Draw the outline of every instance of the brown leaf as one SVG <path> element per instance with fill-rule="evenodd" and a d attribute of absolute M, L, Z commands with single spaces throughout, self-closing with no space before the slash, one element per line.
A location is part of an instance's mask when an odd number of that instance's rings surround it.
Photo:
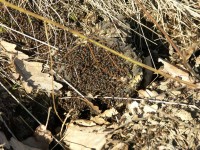
<path fill-rule="evenodd" d="M 148 89 L 144 90 L 140 90 L 138 91 L 139 97 L 144 98 L 152 98 L 152 97 L 157 99 L 162 100 L 165 98 L 165 94 L 159 94 L 155 91 L 151 91 Z"/>
<path fill-rule="evenodd" d="M 42 73 L 42 68 L 43 64 L 38 62 L 29 62 L 24 59 L 29 59 L 29 56 L 19 51 L 15 50 L 16 45 L 4 41 L 0 41 L 0 44 L 4 47 L 4 51 L 0 52 L 2 53 L 8 57 L 10 58 L 10 63 L 13 63 L 14 67 L 13 66 L 12 71 L 16 71 L 12 74 L 17 77 L 16 72 L 22 77 L 22 83 L 27 93 L 29 93 L 33 90 L 31 89 L 40 89 L 44 90 L 48 92 L 51 92 L 54 87 L 54 90 L 58 90 L 63 87 L 62 86 L 61 84 L 54 81 L 53 80 L 53 85 L 52 83 L 53 77 L 50 75 L 46 73 Z"/>
<path fill-rule="evenodd" d="M 106 138 L 105 136 L 109 133 L 105 131 L 104 132 L 105 128 L 106 127 L 102 126 L 84 127 L 76 125 L 75 125 L 72 123 L 71 122 L 68 126 L 68 128 L 64 136 L 63 142 L 64 142 L 68 145 L 71 150 L 78 150 L 80 149 L 85 150 L 90 149 L 92 148 L 97 150 L 101 150 L 104 145 L 106 142 Z"/>
<path fill-rule="evenodd" d="M 158 61 L 163 63 L 164 66 L 163 71 L 171 75 L 173 76 L 171 77 L 179 77 L 183 79 L 181 80 L 192 82 L 192 83 L 195 81 L 191 81 L 193 80 L 189 77 L 189 73 L 185 70 L 181 68 L 171 64 L 164 60 L 160 58 L 159 57 Z"/>
<path fill-rule="evenodd" d="M 19 51 L 15 50 L 16 46 L 15 44 L 9 43 L 5 41 L 2 41 L 1 39 L 0 44 L 3 46 L 4 50 L 0 53 L 2 53 L 7 56 L 10 60 L 11 62 L 13 60 L 14 56 L 18 55 L 16 56 L 20 59 L 27 59 L 28 57 L 29 56 Z"/>
<path fill-rule="evenodd" d="M 23 83 L 24 89 L 25 87 L 26 92 L 30 93 L 32 90 L 33 89 L 42 89 L 48 91 L 46 92 L 50 92 L 53 89 L 52 84 L 53 77 L 50 75 L 46 73 L 42 73 L 42 65 L 44 64 L 37 62 L 30 62 L 23 60 L 21 60 L 17 58 L 14 59 L 14 63 L 16 71 L 16 72 L 20 74 L 22 78 L 22 82 L 24 82 L 26 83 Z M 61 84 L 54 81 L 53 82 L 54 90 L 58 90 L 63 87 L 62 86 Z"/>
<path fill-rule="evenodd" d="M 91 120 L 95 122 L 96 124 L 101 125 L 105 124 L 109 124 L 109 122 L 108 122 L 104 119 L 99 116 L 94 116 L 96 117 L 92 117 Z"/>
<path fill-rule="evenodd" d="M 95 126 L 96 124 L 94 121 L 90 120 L 80 119 L 78 119 L 73 122 L 76 123 L 78 125 L 85 126 L 86 127 Z"/>

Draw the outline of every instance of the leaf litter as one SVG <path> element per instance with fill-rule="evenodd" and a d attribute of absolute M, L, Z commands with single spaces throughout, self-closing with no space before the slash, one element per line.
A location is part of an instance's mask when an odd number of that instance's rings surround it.
<path fill-rule="evenodd" d="M 43 67 L 43 63 L 35 62 L 30 62 L 26 60 L 30 57 L 29 56 L 21 52 L 19 52 L 15 49 L 16 47 L 16 45 L 12 44 L 9 43 L 1 40 L 1 44 L 4 48 L 5 49 L 1 51 L 11 60 L 9 60 L 12 65 L 13 65 L 12 69 L 14 76 L 16 76 L 16 72 L 21 78 L 22 86 L 23 86 L 27 93 L 31 93 L 33 89 L 37 90 L 39 89 L 44 90 L 48 92 L 51 92 L 53 88 L 56 92 L 57 91 L 62 88 L 62 85 L 60 83 L 53 81 L 53 84 L 52 82 L 53 78 L 50 74 L 44 73 L 42 73 Z"/>
<path fill-rule="evenodd" d="M 134 101 L 127 104 L 127 108 L 116 126 L 112 128 L 108 128 L 108 125 L 112 125 L 113 123 L 106 120 L 118 114 L 117 110 L 113 108 L 104 111 L 103 113 L 93 117 L 89 120 L 78 119 L 71 122 L 63 135 L 63 142 L 67 144 L 70 149 L 88 149 L 92 148 L 99 149 L 106 148 L 109 143 L 113 149 L 120 147 L 127 148 L 126 142 L 130 143 L 133 139 L 137 140 L 133 142 L 135 148 L 144 147 L 142 148 L 147 148 L 144 140 L 150 135 L 154 135 L 154 139 L 151 144 L 150 148 L 171 149 L 175 147 L 182 147 L 186 146 L 185 142 L 191 147 L 195 146 L 190 142 L 195 142 L 194 136 L 199 134 L 198 126 L 193 129 L 188 128 L 188 124 L 195 125 L 195 121 L 190 113 L 182 108 L 176 108 L 163 104 L 159 108 L 157 104 L 149 104 L 144 101 L 140 103 Z M 15 49 L 15 45 L 4 42 L 1 43 L 5 49 L 10 49 L 3 53 L 13 61 L 14 65 L 11 71 L 18 73 L 22 78 L 22 83 L 27 84 L 32 80 L 35 84 L 31 84 L 33 89 L 36 85 L 36 87 L 50 92 L 52 89 L 50 88 L 52 79 L 49 74 L 41 73 L 42 67 L 42 63 L 24 61 L 29 57 L 23 53 L 17 54 Z M 7 147 L 11 146 L 15 149 L 34 149 L 35 142 L 39 140 L 40 144 L 42 140 L 35 137 L 29 137 L 26 141 L 21 142 L 11 137 L 10 144 L 5 144 Z M 172 75 L 176 77 L 180 77 L 186 80 L 191 81 L 189 78 L 189 74 L 170 64 L 163 60 L 160 61 L 164 64 L 164 70 Z M 159 94 L 154 90 L 147 89 L 145 90 L 139 90 L 139 97 L 146 98 L 156 98 L 160 100 L 165 100 L 166 98 L 165 94 Z M 115 136 L 120 136 L 125 143 L 116 142 Z M 174 99 L 174 95 L 179 95 L 183 92 L 174 90 L 171 96 Z M 171 84 L 171 81 L 159 83 L 162 85 Z M 27 85 L 23 85 L 28 94 L 33 90 L 27 91 Z M 50 80 L 45 80 L 49 83 L 43 83 L 43 80 L 48 78 L 50 76 Z M 51 141 L 51 140 L 45 143 L 47 147 Z M 4 142 L 8 142 L 2 137 Z M 176 146 L 172 145 L 175 141 Z M 178 126 L 174 129 L 172 126 Z M 143 135 L 138 136 L 141 132 Z M 94 98 L 91 94 L 90 98 Z M 160 137 L 168 137 L 160 139 Z M 43 147 L 45 142 L 42 142 Z M 169 93 L 168 94 L 168 98 L 170 98 Z M 173 74 L 172 70 L 175 71 Z M 190 133 L 192 134 L 185 134 Z"/>
<path fill-rule="evenodd" d="M 3 144 L 3 147 L 9 149 L 12 147 L 12 149 L 17 150 L 47 150 L 49 146 L 49 145 L 52 141 L 53 140 L 51 132 L 47 130 L 46 129 L 44 125 L 41 125 L 36 128 L 36 129 L 33 136 L 31 136 L 26 139 L 22 141 L 17 140 L 16 137 L 11 137 L 9 141 L 7 139 L 3 132 L 0 132 L 0 144 Z"/>
<path fill-rule="evenodd" d="M 87 119 L 76 119 L 72 118 L 63 136 L 66 137 L 63 141 L 72 149 L 89 149 L 87 147 L 101 149 L 101 148 L 108 149 L 126 149 L 130 148 L 135 149 L 185 149 L 189 148 L 194 149 L 198 149 L 200 140 L 199 133 L 199 110 L 188 106 L 191 104 L 198 107 L 200 92 L 196 89 L 191 89 L 186 87 L 182 87 L 182 85 L 167 79 L 168 80 L 156 81 L 149 85 L 147 89 L 139 91 L 143 94 L 137 96 L 142 99 L 138 101 L 133 99 L 124 103 L 121 107 L 114 106 L 114 107 L 105 108 L 104 115 L 100 114 Z M 196 10 L 192 11 L 185 5 L 173 5 L 176 6 L 178 11 L 173 13 L 171 11 L 166 13 L 171 17 L 161 20 L 161 23 L 167 32 L 174 31 L 171 35 L 175 41 L 181 42 L 183 47 L 186 45 L 192 45 L 190 40 L 194 37 L 194 42 L 199 36 L 194 34 L 196 30 L 193 25 L 187 39 L 182 39 L 186 36 L 178 35 L 183 33 L 177 27 L 177 22 L 191 26 L 185 19 L 180 21 L 176 13 L 180 13 L 181 16 L 187 14 L 177 7 L 183 6 L 191 15 L 199 17 Z M 175 77 L 181 78 L 190 82 L 197 82 L 190 78 L 189 73 L 185 69 L 171 64 L 163 60 L 161 60 L 164 66 L 164 70 L 171 75 Z M 162 18 L 160 11 L 168 11 L 168 9 L 163 9 L 162 7 L 167 8 L 174 3 L 177 4 L 177 2 L 173 2 L 157 1 L 156 3 L 158 7 L 151 9 L 155 18 Z M 170 56 L 174 64 L 178 64 L 176 54 L 172 49 Z M 23 60 L 29 58 L 19 58 L 13 63 L 22 64 L 20 67 L 27 65 Z M 193 53 L 198 49 L 196 47 L 191 49 L 186 56 L 187 61 L 191 57 Z M 96 5 L 97 3 L 93 1 L 87 1 L 92 4 L 92 6 L 100 9 L 104 3 L 99 2 L 100 5 Z M 91 98 L 95 102 L 95 98 L 101 101 L 106 101 L 98 96 L 97 96 L 92 93 Z M 108 15 L 112 17 L 111 12 L 107 7 L 103 7 Z M 92 18 L 88 16 L 84 23 L 88 24 L 87 20 L 93 22 Z M 23 78 L 24 71 L 19 69 L 18 72 L 21 72 L 20 76 Z M 108 32 L 102 31 L 103 36 L 106 34 L 110 35 Z M 89 34 L 95 32 L 90 30 L 86 32 Z M 146 2 L 147 7 L 153 6 Z M 197 8 L 200 6 L 195 6 L 191 5 L 191 7 Z M 196 59 L 196 66 L 198 66 L 198 59 Z M 127 78 L 120 78 L 126 82 Z M 65 76 L 69 79 L 70 75 L 68 74 Z M 41 67 L 38 68 L 39 72 L 41 72 Z M 66 92 L 71 92 L 70 97 L 74 94 L 70 91 Z M 84 93 L 87 95 L 91 91 Z M 156 100 L 161 100 L 157 104 Z M 193 22 L 192 21 L 189 17 L 189 22 Z M 31 75 L 27 74 L 24 78 Z M 75 142 L 74 143 L 69 141 L 69 139 Z M 113 29 L 110 32 L 115 33 Z M 165 21 L 169 19 L 169 23 Z M 87 30 L 87 28 L 83 28 L 83 30 Z M 108 42 L 112 44 L 112 40 Z M 37 66 L 41 64 L 33 64 Z M 29 81 L 25 81 L 26 85 Z M 39 85 L 31 85 L 35 87 Z M 114 97 L 110 100 L 114 101 Z M 33 79 L 31 82 L 38 79 Z M 188 27 L 186 31 L 190 30 Z M 127 13 L 129 10 L 127 7 Z M 93 13 L 91 16 L 95 16 Z M 186 43 L 182 43 L 183 40 Z"/>

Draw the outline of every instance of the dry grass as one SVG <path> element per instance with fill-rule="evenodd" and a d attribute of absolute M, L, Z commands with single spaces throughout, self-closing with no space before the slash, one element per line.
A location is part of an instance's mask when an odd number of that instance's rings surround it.
<path fill-rule="evenodd" d="M 134 41 L 131 42 L 138 44 L 137 47 L 141 52 L 144 44 L 155 66 L 152 54 L 153 49 L 150 45 L 156 45 L 159 40 L 165 45 L 168 42 L 155 25 L 151 26 L 147 25 L 149 23 L 153 24 L 149 17 L 145 14 L 137 3 L 131 0 L 86 0 L 81 2 L 77 0 L 47 0 L 43 1 L 39 0 L 25 1 L 22 0 L 18 1 L 10 0 L 9 2 L 33 12 L 72 29 L 85 35 L 89 38 L 102 41 L 115 35 L 125 46 L 131 44 L 126 41 L 126 37 L 131 37 L 136 34 L 142 42 L 137 43 Z M 33 54 L 31 59 L 40 61 L 46 64 L 55 63 L 67 65 L 64 61 L 63 57 L 67 57 L 72 52 L 87 45 L 87 41 L 75 37 L 70 33 L 51 24 L 48 23 L 46 33 L 43 22 L 33 17 L 5 7 L 1 7 L 2 14 L 0 17 L 0 28 L 3 28 L 0 34 L 5 40 L 13 41 L 17 43 L 20 42 L 24 44 L 23 51 L 32 50 Z M 175 147 L 181 148 L 185 147 L 194 148 L 197 146 L 188 141 L 197 142 L 195 139 L 198 132 L 196 128 L 189 130 L 196 135 L 187 135 L 187 142 L 183 138 L 187 132 L 182 130 L 188 130 L 190 125 L 195 126 L 199 120 L 188 121 L 189 125 L 185 122 L 176 118 L 176 116 L 170 116 L 172 112 L 177 110 L 173 106 L 167 107 L 163 106 L 158 115 L 151 115 L 143 120 L 132 124 L 128 124 L 129 130 L 126 127 L 122 132 L 131 134 L 120 138 L 128 143 L 135 144 L 135 148 L 158 148 L 167 147 L 171 149 Z M 146 0 L 141 2 L 144 7 L 175 43 L 181 51 L 186 53 L 196 42 L 196 46 L 192 50 L 193 52 L 197 50 L 199 46 L 200 34 L 200 3 L 197 1 L 192 1 L 182 0 L 178 1 L 170 0 L 158 0 L 156 1 Z M 178 107 L 187 106 L 191 108 L 188 112 L 192 111 L 198 107 L 189 103 L 190 97 L 189 92 L 178 97 L 174 97 L 170 92 L 166 92 L 169 96 L 166 102 L 160 101 L 149 101 L 144 104 L 141 101 L 141 105 L 136 114 L 141 111 L 145 104 L 149 102 L 167 104 L 165 105 L 173 104 Z M 180 56 L 172 49 L 170 53 L 170 61 L 176 63 L 180 62 Z M 108 21 L 113 26 L 114 32 L 105 33 L 108 26 L 99 24 L 104 21 Z M 6 76 L 9 80 L 13 79 L 3 70 L 1 70 L 2 77 Z M 157 38 L 150 38 L 147 33 L 155 34 Z M 131 142 L 133 136 L 139 144 Z M 158 124 L 160 128 L 157 130 L 153 123 Z M 199 96 L 194 96 L 193 103 L 197 100 Z M 1 65 L 7 59 L 1 58 Z M 175 98 L 179 99 L 177 103 L 173 102 Z M 120 55 L 122 57 L 130 61 L 130 59 Z M 154 88 L 160 83 L 156 83 L 153 88 Z M 49 36 L 47 41 L 45 34 Z M 54 60 L 50 60 L 53 54 Z M 80 105 L 77 109 L 83 109 Z M 182 102 L 182 96 L 184 97 L 184 102 Z M 149 125 L 146 119 L 151 122 Z M 145 133 L 140 137 L 141 132 Z M 52 48 L 52 52 L 47 48 Z M 178 131 L 178 136 L 174 133 Z M 115 136 L 120 136 L 117 132 Z M 90 40 L 95 44 L 96 41 Z M 135 25 L 133 29 L 132 22 Z M 109 40 L 106 44 L 109 46 Z M 93 58 L 97 59 L 94 54 Z M 171 98 L 172 102 L 168 102 Z M 169 132 L 170 137 L 167 136 Z M 193 109 L 191 106 L 195 106 Z M 163 145 L 163 143 L 169 143 Z M 150 137 L 155 136 L 155 138 Z"/>
<path fill-rule="evenodd" d="M 28 8 L 36 13 L 48 18 L 59 23 L 73 28 L 74 22 L 79 22 L 84 30 L 84 28 L 88 28 L 86 23 L 83 19 L 88 14 L 93 13 L 93 17 L 100 16 L 103 18 L 109 18 L 113 24 L 117 29 L 121 27 L 125 30 L 131 29 L 129 28 L 131 27 L 124 22 L 124 18 L 131 19 L 138 23 L 138 27 L 145 26 L 141 21 L 142 17 L 148 20 L 148 17 L 143 14 L 140 7 L 137 4 L 130 0 L 125 1 L 121 0 L 111 0 L 113 1 L 99 0 L 95 1 L 91 0 L 84 1 L 81 5 L 79 1 L 65 1 L 61 0 L 53 1 L 47 1 L 33 0 L 32 3 L 25 1 L 10 1 L 21 7 Z M 198 41 L 199 37 L 198 33 L 200 26 L 199 27 L 200 13 L 199 9 L 200 7 L 198 1 L 190 1 L 192 2 L 184 1 L 163 0 L 153 1 L 143 1 L 143 5 L 153 17 L 176 43 L 179 48 L 183 49 Z M 53 43 L 51 44 L 58 46 L 58 35 L 60 34 L 60 30 L 50 25 L 50 29 Z M 18 26 L 18 31 L 24 32 L 22 28 L 12 15 L 12 11 L 8 14 L 10 14 L 12 22 Z M 27 18 L 26 22 L 27 21 L 32 28 L 31 32 L 33 37 L 36 36 L 35 32 L 33 27 L 31 18 Z M 142 39 L 146 37 L 144 33 L 135 33 L 140 35 Z M 65 33 L 64 38 L 67 42 L 67 34 Z M 92 21 L 96 21 L 92 18 L 86 18 Z M 155 43 L 151 39 L 146 39 Z M 161 36 L 159 32 L 157 34 Z M 149 30 L 153 32 L 150 28 Z"/>

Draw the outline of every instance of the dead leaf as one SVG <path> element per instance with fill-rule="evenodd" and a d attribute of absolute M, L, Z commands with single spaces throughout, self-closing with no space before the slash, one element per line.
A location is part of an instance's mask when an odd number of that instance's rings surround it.
<path fill-rule="evenodd" d="M 179 77 L 183 80 L 185 81 L 192 82 L 193 84 L 194 80 L 193 82 L 191 78 L 190 80 L 189 73 L 183 69 L 179 67 L 179 68 L 173 65 L 172 65 L 166 61 L 160 58 L 159 57 L 158 61 L 163 63 L 164 67 L 162 70 L 167 73 L 171 75 L 173 76 L 171 77 Z"/>
<path fill-rule="evenodd" d="M 75 124 L 83 126 L 88 127 L 94 126 L 97 124 L 92 120 L 78 119 L 72 122 L 77 123 Z"/>
<path fill-rule="evenodd" d="M 143 109 L 144 113 L 148 113 L 155 112 L 158 110 L 158 106 L 159 105 L 155 104 L 150 106 L 149 105 L 145 105 Z"/>
<path fill-rule="evenodd" d="M 159 122 L 157 120 L 153 119 L 150 117 L 147 119 L 150 124 L 153 125 L 159 125 Z M 151 130 L 156 130 L 156 128 L 155 128 Z"/>
<path fill-rule="evenodd" d="M 158 150 L 174 150 L 176 148 L 172 145 L 168 144 L 164 145 L 162 145 L 158 146 Z"/>
<path fill-rule="evenodd" d="M 168 85 L 170 83 L 170 79 L 166 79 L 168 80 L 162 81 L 160 82 L 159 89 L 162 89 L 160 90 L 165 91 L 169 88 Z"/>
<path fill-rule="evenodd" d="M 155 98 L 161 100 L 163 100 L 165 98 L 165 94 L 159 94 L 155 91 L 151 91 L 148 89 L 144 90 L 140 90 L 138 91 L 139 97 L 144 98 Z"/>
<path fill-rule="evenodd" d="M 95 123 L 99 125 L 106 124 L 104 125 L 111 124 L 104 119 L 99 116 L 94 116 L 96 117 L 92 117 L 91 120 L 95 122 Z"/>
<path fill-rule="evenodd" d="M 177 96 L 178 95 L 182 94 L 181 93 L 181 91 L 171 91 L 172 94 Z"/>
<path fill-rule="evenodd" d="M 98 116 L 109 118 L 113 116 L 113 115 L 117 115 L 118 113 L 116 109 L 115 108 L 111 108 L 111 109 L 106 110 L 101 114 Z"/>
<path fill-rule="evenodd" d="M 122 124 L 126 124 L 132 122 L 133 120 L 133 114 L 132 116 L 129 112 L 125 112 L 122 116 L 120 120 L 120 121 Z M 137 118 L 137 115 L 134 114 L 134 118 L 136 116 Z"/>
<path fill-rule="evenodd" d="M 28 55 L 25 54 L 19 51 L 15 50 L 16 46 L 15 44 L 9 43 L 5 41 L 2 41 L 1 39 L 0 43 L 3 47 L 3 48 L 6 50 L 1 52 L 8 57 L 11 61 L 13 60 L 14 56 L 16 56 L 20 59 L 28 59 L 29 58 Z"/>
<path fill-rule="evenodd" d="M 109 122 L 104 119 L 105 118 L 109 118 L 113 117 L 113 116 L 118 114 L 117 110 L 115 108 L 111 108 L 111 109 L 106 110 L 102 113 L 97 116 L 91 118 L 90 120 L 94 121 L 95 123 L 99 125 L 106 124 L 106 125 L 111 124 Z"/>
<path fill-rule="evenodd" d="M 103 131 L 105 130 L 105 126 L 101 126 L 85 127 L 79 126 L 72 123 L 70 123 L 66 132 L 63 136 L 64 137 L 63 142 L 67 144 L 71 150 L 80 150 L 78 149 L 84 150 L 88 150 L 92 149 L 101 150 L 104 145 L 106 142 L 106 137 L 105 137 L 108 133 L 107 131 Z"/>
<path fill-rule="evenodd" d="M 181 120 L 185 121 L 189 121 L 193 120 L 193 119 L 190 113 L 182 109 L 180 110 L 176 111 L 178 110 L 174 110 L 172 111 L 176 113 L 174 113 L 177 118 L 178 116 Z"/>
<path fill-rule="evenodd" d="M 155 91 L 151 91 L 147 89 L 145 90 L 140 90 L 138 91 L 139 97 L 144 98 L 149 98 L 154 97 L 159 94 Z"/>
<path fill-rule="evenodd" d="M 53 82 L 53 87 L 52 86 L 52 82 L 53 78 L 50 74 L 44 73 L 42 73 L 42 65 L 44 64 L 37 62 L 30 62 L 18 59 L 19 58 L 15 58 L 14 60 L 14 64 L 16 69 L 16 72 L 20 74 L 22 78 L 22 81 L 26 83 L 23 83 L 25 90 L 30 93 L 31 90 L 32 92 L 32 89 L 40 89 L 48 91 L 46 92 L 51 92 L 53 88 L 54 87 L 54 90 L 58 90 L 63 87 L 62 86 L 61 84 L 54 81 Z"/>
<path fill-rule="evenodd" d="M 0 43 L 4 48 L 5 50 L 1 52 L 8 57 L 9 57 L 10 61 L 10 63 L 13 63 L 14 67 L 12 68 L 13 74 L 17 79 L 18 77 L 17 72 L 22 78 L 22 84 L 25 89 L 27 93 L 29 93 L 34 89 L 41 89 L 51 93 L 52 89 L 57 90 L 58 90 L 63 87 L 62 86 L 61 84 L 54 81 L 53 80 L 53 85 L 52 82 L 53 78 L 50 74 L 44 73 L 42 73 L 43 64 L 38 62 L 29 62 L 24 59 L 29 59 L 29 56 L 19 51 L 15 50 L 16 46 L 17 45 L 13 44 L 4 41 L 0 41 Z"/>
<path fill-rule="evenodd" d="M 135 109 L 139 109 L 139 105 L 138 102 L 134 101 L 132 102 L 127 104 L 128 113 L 129 112 L 132 114 L 136 114 L 135 111 Z"/>

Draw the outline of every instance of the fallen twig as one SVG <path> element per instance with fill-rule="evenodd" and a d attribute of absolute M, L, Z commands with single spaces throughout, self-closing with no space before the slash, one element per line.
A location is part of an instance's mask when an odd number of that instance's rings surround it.
<path fill-rule="evenodd" d="M 147 16 L 157 27 L 163 34 L 168 42 L 169 42 L 179 55 L 182 59 L 183 60 L 183 64 L 188 70 L 190 72 L 196 77 L 199 79 L 200 79 L 199 74 L 198 76 L 187 62 L 186 58 L 187 57 L 183 55 L 179 49 L 174 43 L 168 35 L 155 20 L 148 12 L 145 8 L 142 3 L 137 0 L 136 1 L 136 2 L 142 9 Z"/>
<path fill-rule="evenodd" d="M 192 83 L 175 78 L 168 74 L 164 73 L 164 72 L 153 68 L 138 61 L 134 60 L 133 59 L 122 54 L 112 49 L 107 47 L 108 46 L 103 45 L 96 41 L 92 39 L 91 39 L 75 30 L 73 30 L 65 26 L 55 22 L 45 17 L 43 17 L 39 15 L 22 8 L 5 1 L 6 0 L 0 0 L 0 2 L 4 4 L 4 5 L 19 11 L 36 18 L 43 21 L 51 24 L 62 29 L 67 31 L 71 33 L 75 36 L 77 36 L 102 48 L 130 62 L 144 68 L 154 72 L 155 73 L 159 74 L 167 78 L 169 78 L 179 82 L 187 85 L 191 87 L 198 88 L 199 88 L 198 86 Z"/>

